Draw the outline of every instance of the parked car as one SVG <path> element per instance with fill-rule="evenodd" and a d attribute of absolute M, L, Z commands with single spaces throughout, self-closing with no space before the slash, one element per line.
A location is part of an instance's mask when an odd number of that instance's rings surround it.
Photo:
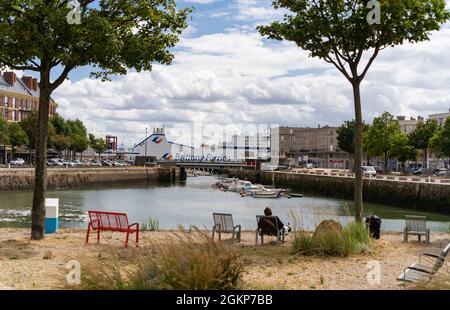
<path fill-rule="evenodd" d="M 364 176 L 370 176 L 374 177 L 378 174 L 377 173 L 374 167 L 372 166 L 362 166 L 363 177 Z"/>
<path fill-rule="evenodd" d="M 93 167 L 102 167 L 102 162 L 97 160 L 94 160 L 90 162 L 90 166 Z"/>
<path fill-rule="evenodd" d="M 422 173 L 422 169 L 421 167 L 419 168 L 415 168 L 411 169 L 411 174 L 416 175 L 421 175 Z"/>
<path fill-rule="evenodd" d="M 384 170 L 382 167 L 378 166 L 374 166 L 375 171 L 378 173 L 382 173 Z"/>
<path fill-rule="evenodd" d="M 112 167 L 113 163 L 108 160 L 103 160 L 101 161 L 102 165 L 103 166 Z"/>
<path fill-rule="evenodd" d="M 17 166 L 23 166 L 25 163 L 24 159 L 20 158 L 17 158 L 10 161 L 11 166 L 12 165 Z"/>
<path fill-rule="evenodd" d="M 448 173 L 447 169 L 443 168 L 439 168 L 441 169 L 437 169 L 434 174 L 437 176 L 443 177 L 448 175 Z"/>

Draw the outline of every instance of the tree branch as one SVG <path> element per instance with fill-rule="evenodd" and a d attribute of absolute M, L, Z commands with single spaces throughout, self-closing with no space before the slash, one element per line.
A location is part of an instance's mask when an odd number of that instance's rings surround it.
<path fill-rule="evenodd" d="M 376 58 L 377 57 L 380 50 L 380 46 L 378 43 L 377 45 L 374 52 L 365 68 L 363 72 L 358 78 L 361 82 L 363 80 L 369 69 Z"/>
<path fill-rule="evenodd" d="M 8 61 L 0 59 L 0 64 L 3 64 L 7 66 L 11 69 L 18 70 L 26 70 L 39 72 L 40 69 L 39 66 L 36 67 L 28 65 L 15 65 L 12 63 Z"/>
<path fill-rule="evenodd" d="M 67 64 L 60 76 L 52 83 L 50 83 L 50 87 L 52 91 L 59 87 L 66 79 L 71 70 L 72 70 L 76 67 L 75 66 L 74 64 Z"/>

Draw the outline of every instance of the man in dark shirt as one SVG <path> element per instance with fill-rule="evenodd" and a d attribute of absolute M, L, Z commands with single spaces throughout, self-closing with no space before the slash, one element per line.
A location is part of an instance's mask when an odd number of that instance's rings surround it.
<path fill-rule="evenodd" d="M 265 217 L 263 217 L 259 220 L 258 224 L 258 228 L 263 234 L 272 235 L 277 235 L 277 231 L 281 231 L 283 233 L 290 232 L 291 230 L 290 226 L 285 226 L 278 216 L 274 216 L 272 215 L 272 211 L 270 208 L 266 207 L 264 211 Z"/>

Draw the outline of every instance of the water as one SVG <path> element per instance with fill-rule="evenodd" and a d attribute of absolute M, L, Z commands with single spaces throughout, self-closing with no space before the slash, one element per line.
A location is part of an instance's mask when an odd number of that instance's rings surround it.
<path fill-rule="evenodd" d="M 235 224 L 241 224 L 244 229 L 254 229 L 256 225 L 256 215 L 262 214 L 265 207 L 270 207 L 285 223 L 292 222 L 293 214 L 307 229 L 313 229 L 321 220 L 328 219 L 337 220 L 344 224 L 353 219 L 347 215 L 343 205 L 343 201 L 332 198 L 308 196 L 302 198 L 256 199 L 249 197 L 241 198 L 239 194 L 230 192 L 221 192 L 213 189 L 209 186 L 217 180 L 213 177 L 188 178 L 187 183 L 180 183 L 173 185 L 132 185 L 128 184 L 121 187 L 97 188 L 52 191 L 48 192 L 47 197 L 60 199 L 60 227 L 86 227 L 87 215 L 85 211 L 89 210 L 126 212 L 129 216 L 130 222 L 142 222 L 150 217 L 159 219 L 160 229 L 175 229 L 180 225 L 187 228 L 191 225 L 211 228 L 213 224 L 212 213 L 217 212 L 229 213 L 233 214 Z M 32 192 L 0 192 L 0 227 L 29 227 L 30 221 Z M 433 230 L 447 230 L 450 216 L 445 216 L 365 203 L 365 215 L 377 214 L 383 219 L 382 230 L 393 231 L 402 231 L 404 226 L 404 218 L 405 214 L 414 215 L 426 215 L 429 221 L 429 227 Z"/>

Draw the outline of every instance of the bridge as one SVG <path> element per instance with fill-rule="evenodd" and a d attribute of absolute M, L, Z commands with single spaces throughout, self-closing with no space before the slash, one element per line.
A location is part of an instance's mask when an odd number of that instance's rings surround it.
<path fill-rule="evenodd" d="M 251 170 L 255 170 L 255 165 L 250 165 L 244 162 L 210 162 L 188 161 L 173 161 L 169 162 L 159 162 L 157 163 L 163 166 L 167 165 L 181 167 L 179 168 L 189 169 L 204 170 L 211 171 L 228 169 Z"/>

